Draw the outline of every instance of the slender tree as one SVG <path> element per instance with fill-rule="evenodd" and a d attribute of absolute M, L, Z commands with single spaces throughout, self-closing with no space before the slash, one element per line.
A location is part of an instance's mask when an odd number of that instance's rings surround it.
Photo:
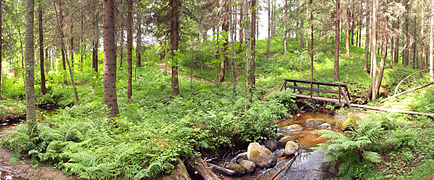
<path fill-rule="evenodd" d="M 98 0 L 93 0 L 95 4 L 93 11 L 94 13 L 94 17 L 92 20 L 92 21 L 94 28 L 93 37 L 92 56 L 92 66 L 95 72 L 98 74 L 98 54 L 99 36 L 99 26 L 98 28 L 99 20 L 99 13 L 97 7 Z"/>
<path fill-rule="evenodd" d="M 46 94 L 47 92 L 45 76 L 45 70 L 44 55 L 43 36 L 43 21 L 42 6 L 42 2 L 43 1 L 39 0 L 38 10 L 39 20 L 39 44 L 40 60 L 40 64 L 41 82 L 41 90 L 42 94 Z"/>
<path fill-rule="evenodd" d="M 66 69 L 66 51 L 65 47 L 61 47 L 60 49 L 61 49 L 62 62 L 62 66 L 64 81 L 65 85 L 67 83 L 66 74 L 65 75 Z M 62 0 L 58 0 L 59 8 L 59 12 L 58 16 L 60 23 L 60 28 L 62 32 L 64 28 L 64 22 L 63 9 L 63 5 Z M 55 6 L 55 3 L 54 4 Z M 62 39 L 61 40 L 62 42 Z"/>
<path fill-rule="evenodd" d="M 223 60 L 220 64 L 220 71 L 219 76 L 217 79 L 218 82 L 224 82 L 224 80 L 226 72 L 228 61 L 229 63 L 228 49 L 229 21 L 229 6 L 231 6 L 227 4 L 227 0 L 222 0 L 220 4 L 220 7 L 223 11 L 222 15 L 221 13 L 222 19 L 222 25 L 221 25 L 224 36 L 224 40 L 223 44 L 222 53 L 224 59 Z"/>
<path fill-rule="evenodd" d="M 377 16 L 376 14 L 377 4 L 377 0 L 372 0 L 372 25 L 371 29 L 372 40 L 371 45 L 372 43 L 371 53 L 372 71 L 371 71 L 373 75 L 372 74 L 372 79 L 371 92 L 372 90 L 371 96 L 373 102 L 377 101 L 376 100 L 376 72 L 377 68 L 376 66 L 377 62 L 376 61 L 376 33 Z"/>
<path fill-rule="evenodd" d="M 425 28 L 424 22 L 425 4 L 422 4 L 421 7 L 420 11 L 421 13 L 421 23 L 420 40 L 420 60 L 419 65 L 420 71 L 420 75 L 422 78 L 422 70 L 423 70 L 425 66 L 424 64 L 424 60 L 423 56 L 425 51 L 425 48 L 423 43 L 424 35 L 424 26 Z"/>
<path fill-rule="evenodd" d="M 123 58 L 124 50 L 124 29 L 122 25 L 120 28 L 120 41 L 119 56 L 119 71 L 123 70 L 122 69 L 123 60 L 124 56 Z"/>
<path fill-rule="evenodd" d="M 287 24 L 288 18 L 288 9 L 287 5 L 288 7 L 288 3 L 287 1 L 289 0 L 285 0 L 284 9 L 284 16 L 283 20 L 284 26 L 284 45 L 283 43 L 284 49 L 284 53 L 285 55 L 287 51 L 288 37 L 287 38 L 288 34 Z"/>
<path fill-rule="evenodd" d="M 243 44 L 244 37 L 244 33 L 243 31 L 245 27 L 245 23 L 244 20 L 245 22 L 243 15 L 244 17 L 243 7 L 244 9 L 244 1 L 242 0 L 240 2 L 240 10 L 239 27 L 240 25 L 239 32 L 239 46 L 238 53 L 241 53 L 242 51 L 242 46 L 244 43 Z"/>
<path fill-rule="evenodd" d="M 2 51 L 3 53 L 2 45 L 3 41 L 2 36 L 2 15 L 3 9 L 2 4 L 2 0 L 0 0 L 0 100 L 2 100 L 3 99 L 1 93 L 2 95 L 1 91 L 2 93 L 1 89 L 2 89 L 1 84 L 2 76 L 1 78 L 2 70 Z"/>
<path fill-rule="evenodd" d="M 388 17 L 386 17 L 383 25 L 385 28 L 383 31 L 382 36 L 383 40 L 382 41 L 382 51 L 381 49 L 382 55 L 380 65 L 380 69 L 379 71 L 378 78 L 376 86 L 376 91 L 378 95 L 381 85 L 384 72 L 385 65 L 385 61 L 387 57 L 387 51 L 388 33 L 387 31 L 388 27 Z"/>
<path fill-rule="evenodd" d="M 370 42 L 371 44 L 370 37 L 370 8 L 371 10 L 370 0 L 366 0 L 366 14 L 365 18 L 366 24 L 365 46 L 365 59 L 364 70 L 368 72 L 369 70 L 368 64 L 370 56 Z"/>
<path fill-rule="evenodd" d="M 255 36 L 257 32 L 256 33 L 257 9 L 256 4 L 256 0 L 252 0 L 251 3 L 251 26 L 251 37 L 250 41 L 251 41 L 250 45 L 251 49 L 251 65 L 249 77 L 251 86 L 250 89 L 252 90 L 254 89 L 255 81 L 255 70 L 256 62 L 255 64 L 256 55 L 255 57 L 256 51 L 255 50 L 256 40 Z"/>
<path fill-rule="evenodd" d="M 142 8 L 141 0 L 139 0 L 139 7 L 136 11 L 137 25 L 136 23 L 137 28 L 137 32 L 136 37 L 137 38 L 136 43 L 136 67 L 140 67 L 141 65 L 141 56 L 142 46 L 142 42 L 141 35 L 142 37 L 141 24 L 142 24 L 141 13 L 140 9 Z"/>
<path fill-rule="evenodd" d="M 398 64 L 399 58 L 399 33 L 396 35 L 395 42 L 395 48 L 394 63 L 397 64 Z M 395 28 L 398 33 L 399 31 L 399 28 L 400 18 L 398 17 L 395 23 L 395 27 L 394 30 Z"/>
<path fill-rule="evenodd" d="M 26 117 L 28 128 L 28 133 L 31 139 L 37 136 L 38 130 L 37 131 L 36 114 L 35 96 L 34 87 L 34 29 L 33 31 L 34 25 L 34 0 L 25 0 L 25 30 L 26 28 L 25 35 L 25 80 L 26 102 Z"/>
<path fill-rule="evenodd" d="M 171 12 L 171 56 L 173 65 L 172 66 L 172 95 L 176 96 L 180 94 L 179 84 L 178 75 L 178 62 L 175 57 L 175 53 L 178 49 L 179 43 L 179 8 L 180 4 L 179 0 L 170 0 Z"/>
<path fill-rule="evenodd" d="M 345 19 L 346 19 L 345 23 L 346 39 L 346 57 L 349 57 L 350 55 L 350 0 L 346 0 L 346 8 Z"/>
<path fill-rule="evenodd" d="M 132 56 L 133 36 L 133 30 L 132 32 L 133 20 L 132 14 L 133 8 L 133 0 L 128 0 L 128 4 L 127 23 L 127 51 L 128 55 L 127 59 L 128 67 L 128 81 L 127 98 L 128 100 L 127 101 L 129 104 L 132 94 Z"/>
<path fill-rule="evenodd" d="M 267 58 L 270 58 L 270 54 L 271 38 L 271 5 L 270 0 L 268 0 L 268 31 L 267 46 Z M 286 38 L 285 34 L 284 37 Z M 285 20 L 284 21 L 285 23 Z"/>
<path fill-rule="evenodd" d="M 432 83 L 434 81 L 434 77 L 433 64 L 434 64 L 433 59 L 434 50 L 433 49 L 434 39 L 433 41 L 434 32 L 433 34 L 434 28 L 434 1 L 432 1 L 431 6 L 431 28 L 430 35 L 430 55 L 429 53 L 430 61 L 430 78 Z"/>
<path fill-rule="evenodd" d="M 403 2 L 405 7 L 406 13 L 405 11 L 404 18 L 404 46 L 403 63 L 404 67 L 406 67 L 407 68 L 409 64 L 410 48 L 410 33 L 408 32 L 409 22 L 409 16 L 410 12 L 408 1 L 410 0 L 404 0 Z"/>
<path fill-rule="evenodd" d="M 335 28 L 335 51 L 334 70 L 334 74 L 333 78 L 335 81 L 339 81 L 339 57 L 340 39 L 340 28 L 339 30 L 340 24 L 340 0 L 336 0 L 336 9 Z"/>
<path fill-rule="evenodd" d="M 237 15 L 236 14 L 236 6 L 232 6 L 234 7 L 231 7 L 229 12 L 230 16 L 230 20 L 229 21 L 231 24 L 230 28 L 231 42 L 231 59 L 232 77 L 232 92 L 233 100 L 236 99 L 236 95 L 237 79 L 236 70 L 235 53 L 235 47 L 234 42 L 236 38 L 234 37 L 236 34 L 235 30 L 236 28 L 237 21 L 236 20 Z M 229 4 L 232 4 L 232 0 L 229 0 Z"/>
<path fill-rule="evenodd" d="M 115 0 L 103 0 L 103 28 L 104 50 L 104 101 L 107 106 L 108 110 L 106 112 L 106 117 L 111 118 L 119 116 L 119 112 L 117 100 L 116 87 L 116 57 L 115 34 L 115 21 L 114 17 L 115 5 Z"/>

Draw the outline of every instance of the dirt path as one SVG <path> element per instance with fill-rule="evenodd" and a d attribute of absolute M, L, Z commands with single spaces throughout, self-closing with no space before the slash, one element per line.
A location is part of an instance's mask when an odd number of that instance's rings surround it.
<path fill-rule="evenodd" d="M 64 175 L 61 170 L 48 166 L 40 164 L 34 167 L 33 166 L 30 160 L 26 159 L 16 161 L 18 162 L 11 163 L 10 160 L 12 153 L 11 151 L 0 147 L 0 179 L 7 179 L 13 177 L 13 179 L 46 179 L 61 180 L 78 179 L 78 177 L 68 176 Z M 0 131 L 0 142 L 2 137 L 9 134 L 13 131 L 11 128 L 7 128 Z"/>

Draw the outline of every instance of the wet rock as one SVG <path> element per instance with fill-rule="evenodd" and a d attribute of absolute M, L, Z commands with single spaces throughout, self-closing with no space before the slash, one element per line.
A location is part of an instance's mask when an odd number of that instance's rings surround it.
<path fill-rule="evenodd" d="M 267 148 L 271 151 L 275 151 L 277 148 L 277 141 L 275 140 L 267 140 L 266 142 L 265 140 L 265 144 L 264 142 L 266 148 Z"/>
<path fill-rule="evenodd" d="M 325 123 L 325 121 L 321 119 L 317 119 L 313 118 L 314 119 L 310 119 L 306 120 L 306 124 L 309 125 L 314 126 L 318 126 L 324 123 Z"/>
<path fill-rule="evenodd" d="M 230 170 L 233 170 L 235 173 L 235 175 L 241 175 L 245 174 L 245 169 L 239 164 L 229 164 L 224 167 Z"/>
<path fill-rule="evenodd" d="M 266 167 L 270 166 L 273 162 L 274 160 L 274 156 L 270 150 L 265 147 L 260 145 L 257 143 L 250 143 L 248 147 L 247 154 L 247 156 L 248 160 L 252 161 L 259 167 Z"/>
<path fill-rule="evenodd" d="M 285 146 L 284 154 L 287 156 L 294 154 L 298 149 L 298 144 L 292 141 L 288 141 Z"/>
<path fill-rule="evenodd" d="M 162 180 L 191 180 L 191 179 L 188 173 L 187 169 L 181 160 L 178 160 L 178 163 L 174 170 L 168 175 L 166 175 L 155 179 Z"/>
<path fill-rule="evenodd" d="M 278 147 L 279 148 L 284 148 L 284 147 L 286 143 L 287 142 L 293 140 L 293 137 L 291 136 L 286 136 L 282 137 L 282 138 L 278 140 L 278 145 L 277 143 Z"/>
<path fill-rule="evenodd" d="M 277 141 L 278 140 L 284 137 L 285 135 L 279 132 L 276 134 L 277 139 L 276 137 Z"/>
<path fill-rule="evenodd" d="M 293 124 L 282 128 L 281 130 L 284 132 L 290 133 L 291 132 L 297 132 L 303 130 L 303 127 L 301 125 L 297 124 Z"/>
<path fill-rule="evenodd" d="M 328 123 L 324 123 L 320 125 L 319 128 L 331 130 L 331 125 Z"/>
<path fill-rule="evenodd" d="M 256 167 L 255 163 L 251 161 L 247 160 L 242 160 L 241 159 L 240 164 L 246 171 L 246 173 L 250 173 L 254 171 Z"/>
<path fill-rule="evenodd" d="M 273 154 L 275 157 L 277 159 L 283 156 L 285 150 L 284 149 L 281 149 L 274 151 Z"/>
<path fill-rule="evenodd" d="M 256 179 L 259 180 L 271 180 L 274 176 L 279 170 L 275 168 L 271 168 L 273 169 L 269 169 L 262 172 L 262 173 L 258 175 Z M 282 173 L 280 174 L 273 179 L 275 180 L 287 180 L 282 174 L 284 173 Z"/>

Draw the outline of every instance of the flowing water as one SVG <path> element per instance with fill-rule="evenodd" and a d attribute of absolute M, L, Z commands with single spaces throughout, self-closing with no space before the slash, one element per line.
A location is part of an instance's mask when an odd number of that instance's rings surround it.
<path fill-rule="evenodd" d="M 327 140 L 321 137 L 317 131 L 325 128 L 321 126 L 324 122 L 329 124 L 328 129 L 343 133 L 339 129 L 340 123 L 329 114 L 325 113 L 304 113 L 297 116 L 293 119 L 282 120 L 278 122 L 278 132 L 286 136 L 290 136 L 292 141 L 297 142 L 301 152 L 290 166 L 282 170 L 282 171 L 274 180 L 295 180 L 328 179 L 337 179 L 337 167 L 335 163 L 322 162 L 322 160 L 327 154 L 327 152 L 315 152 L 311 149 L 321 143 L 325 143 Z M 269 180 L 291 160 L 287 158 L 283 157 L 278 159 L 276 164 L 274 167 L 266 169 L 258 169 L 251 175 L 240 177 L 225 177 L 226 180 Z M 300 125 L 304 129 L 297 131 L 287 131 L 285 127 L 295 124 Z"/>

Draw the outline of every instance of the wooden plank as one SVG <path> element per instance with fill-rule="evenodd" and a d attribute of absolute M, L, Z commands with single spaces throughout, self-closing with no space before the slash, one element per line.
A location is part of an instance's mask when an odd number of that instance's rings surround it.
<path fill-rule="evenodd" d="M 312 91 L 317 92 L 330 93 L 335 94 L 339 94 L 339 91 L 336 90 L 322 89 L 313 88 Z M 302 90 L 309 90 L 310 92 L 311 88 L 307 87 L 293 86 L 287 86 L 288 88 Z"/>
<path fill-rule="evenodd" d="M 318 97 L 314 97 L 316 96 L 312 97 L 313 100 L 324 101 L 330 102 L 339 103 L 339 100 L 337 99 L 328 98 Z M 299 98 L 303 98 L 310 99 L 310 95 L 293 94 L 292 94 L 291 95 Z"/>
<path fill-rule="evenodd" d="M 355 104 L 351 104 L 352 108 L 353 107 L 364 109 L 380 111 L 387 112 L 395 112 L 407 114 L 414 115 L 421 115 L 428 116 L 433 118 L 434 117 L 434 113 L 427 113 L 419 112 L 407 111 L 395 109 L 389 109 L 377 107 L 363 105 Z"/>
<path fill-rule="evenodd" d="M 303 80 L 289 79 L 285 79 L 285 81 L 294 82 L 304 83 L 308 83 L 310 84 L 312 82 L 314 84 L 326 85 L 333 86 L 347 86 L 347 84 L 339 83 L 333 83 L 327 82 L 315 81 Z"/>
<path fill-rule="evenodd" d="M 280 91 L 282 91 L 285 86 L 286 82 L 287 81 L 284 81 L 281 86 Z M 286 89 L 285 88 L 285 90 L 286 90 Z"/>

